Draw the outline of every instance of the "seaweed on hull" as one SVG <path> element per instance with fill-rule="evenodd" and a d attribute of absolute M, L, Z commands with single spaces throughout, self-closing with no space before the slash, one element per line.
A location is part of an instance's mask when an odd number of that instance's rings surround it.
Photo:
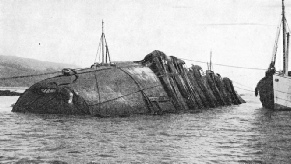
<path fill-rule="evenodd" d="M 156 50 L 146 56 L 143 60 L 135 62 L 123 62 L 112 64 L 106 64 L 94 65 L 90 68 L 79 70 L 67 70 L 68 73 L 41 81 L 33 85 L 28 89 L 20 97 L 12 109 L 13 112 L 29 112 L 34 113 L 57 114 L 91 115 L 101 117 L 124 116 L 135 114 L 154 114 L 173 113 L 190 110 L 198 110 L 234 104 L 240 104 L 245 102 L 235 91 L 230 78 L 223 78 L 211 71 L 206 71 L 205 75 L 200 74 L 202 70 L 200 66 L 194 65 L 188 69 L 184 67 L 185 62 L 173 56 L 169 57 L 162 52 Z"/>

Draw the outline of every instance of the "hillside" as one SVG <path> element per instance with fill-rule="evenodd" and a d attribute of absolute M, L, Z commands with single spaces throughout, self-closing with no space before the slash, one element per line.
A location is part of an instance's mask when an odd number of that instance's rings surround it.
<path fill-rule="evenodd" d="M 60 71 L 64 68 L 75 68 L 78 66 L 60 63 L 46 62 L 33 59 L 17 57 L 13 56 L 6 56 L 0 55 L 0 78 L 9 77 L 28 75 L 32 75 L 45 73 L 52 72 Z M 49 77 L 54 76 L 57 74 L 54 74 L 50 75 L 46 75 L 35 77 L 20 78 L 10 79 L 0 79 L 0 86 L 7 87 L 27 87 L 31 85 L 36 82 Z"/>

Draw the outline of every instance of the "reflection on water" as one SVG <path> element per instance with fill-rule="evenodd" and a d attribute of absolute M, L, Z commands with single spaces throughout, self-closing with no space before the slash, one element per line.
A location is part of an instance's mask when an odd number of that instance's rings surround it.
<path fill-rule="evenodd" d="M 190 163 L 287 163 L 291 160 L 291 112 L 286 111 L 282 112 L 272 112 L 266 109 L 260 108 L 260 102 L 250 94 L 243 97 L 248 103 L 237 106 L 225 107 L 212 110 L 207 110 L 199 113 L 169 114 L 161 116 L 153 116 L 145 115 L 122 118 L 100 118 L 85 116 L 71 116 L 24 114 L 12 113 L 10 105 L 17 99 L 13 98 L 0 98 L 0 103 L 5 102 L 0 107 L 0 162 L 5 163 L 13 162 L 50 163 L 63 161 L 69 163 L 87 163 L 91 162 L 110 163 L 128 163 L 132 162 L 149 163 L 179 163 L 183 162 Z"/>

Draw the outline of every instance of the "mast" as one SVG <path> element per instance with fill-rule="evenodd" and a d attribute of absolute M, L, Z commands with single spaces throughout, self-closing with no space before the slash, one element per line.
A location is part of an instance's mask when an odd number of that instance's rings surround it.
<path fill-rule="evenodd" d="M 105 35 L 104 30 L 104 23 L 102 19 L 102 33 L 100 41 L 101 42 L 102 56 L 102 60 L 101 64 L 106 64 L 111 63 L 109 51 Z"/>
<path fill-rule="evenodd" d="M 103 42 L 104 36 L 104 30 L 103 29 L 104 23 L 102 19 L 102 33 L 101 37 L 102 51 L 102 65 L 104 62 L 104 40 Z"/>
<path fill-rule="evenodd" d="M 283 34 L 283 73 L 286 75 L 288 75 L 288 54 L 286 52 L 286 25 L 285 20 L 286 22 L 285 17 L 285 11 L 284 0 L 282 0 L 282 18 Z"/>
<path fill-rule="evenodd" d="M 109 50 L 106 39 L 104 31 L 104 23 L 102 19 L 102 33 L 100 39 L 99 45 L 97 51 L 95 59 L 95 63 L 93 64 L 96 64 L 96 60 L 98 56 L 99 56 L 99 59 L 100 64 L 97 65 L 106 65 L 111 64 L 110 53 L 109 55 Z M 102 62 L 101 60 L 101 56 L 102 54 Z M 99 51 L 101 54 L 99 55 Z M 101 51 L 103 52 L 100 52 Z"/>

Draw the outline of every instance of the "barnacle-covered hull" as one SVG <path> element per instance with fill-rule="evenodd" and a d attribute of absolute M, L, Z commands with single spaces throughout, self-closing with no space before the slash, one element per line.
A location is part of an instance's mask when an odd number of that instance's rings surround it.
<path fill-rule="evenodd" d="M 194 66 L 189 69 L 183 67 L 184 62 L 174 57 L 169 57 L 159 51 L 154 51 L 146 56 L 145 59 L 139 62 L 129 62 L 112 65 L 101 65 L 86 69 L 80 70 L 68 70 L 61 75 L 38 82 L 25 91 L 19 98 L 12 110 L 14 112 L 26 112 L 48 114 L 63 114 L 90 115 L 103 117 L 118 116 L 124 116 L 134 114 L 157 114 L 189 110 L 194 110 L 234 104 L 239 104 L 244 102 L 236 93 L 233 88 L 231 81 L 227 78 L 222 78 L 212 72 L 208 72 L 205 76 L 199 75 L 200 67 Z"/>

